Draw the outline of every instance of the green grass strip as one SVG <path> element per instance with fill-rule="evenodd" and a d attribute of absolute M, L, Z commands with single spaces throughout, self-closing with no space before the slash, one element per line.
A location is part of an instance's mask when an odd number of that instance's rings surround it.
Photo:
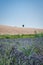
<path fill-rule="evenodd" d="M 12 38 L 10 39 L 17 38 L 32 38 L 39 37 L 43 37 L 43 34 L 23 34 L 19 35 L 0 35 L 0 38 L 4 38 L 8 39 Z"/>

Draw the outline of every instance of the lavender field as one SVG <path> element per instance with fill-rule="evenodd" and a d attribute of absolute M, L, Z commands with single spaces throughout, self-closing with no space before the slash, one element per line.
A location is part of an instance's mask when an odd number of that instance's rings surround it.
<path fill-rule="evenodd" d="M 34 38 L 25 38 L 11 39 L 3 39 L 5 38 L 1 39 L 0 37 L 0 65 L 43 65 L 43 37 L 38 37 Z"/>

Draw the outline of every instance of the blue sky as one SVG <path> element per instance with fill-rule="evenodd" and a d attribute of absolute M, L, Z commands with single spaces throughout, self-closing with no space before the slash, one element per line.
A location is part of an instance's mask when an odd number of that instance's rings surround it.
<path fill-rule="evenodd" d="M 25 26 L 26 27 L 39 28 L 43 28 L 43 0 L 0 0 L 0 25 L 3 25 L 1 24 L 5 25 L 9 25 L 14 26 L 21 27 L 23 23 Z"/>

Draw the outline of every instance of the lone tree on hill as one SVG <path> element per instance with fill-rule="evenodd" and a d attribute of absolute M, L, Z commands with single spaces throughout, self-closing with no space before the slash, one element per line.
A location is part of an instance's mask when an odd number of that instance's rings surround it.
<path fill-rule="evenodd" d="M 21 26 L 24 27 L 24 24 Z"/>

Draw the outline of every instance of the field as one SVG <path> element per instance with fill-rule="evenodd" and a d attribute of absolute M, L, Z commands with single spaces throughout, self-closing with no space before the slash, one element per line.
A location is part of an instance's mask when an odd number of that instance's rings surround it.
<path fill-rule="evenodd" d="M 0 38 L 11 39 L 17 38 L 15 39 L 20 38 L 32 38 L 39 37 L 43 37 L 43 33 L 39 33 L 41 34 L 24 34 L 18 35 L 20 34 L 16 35 L 7 35 L 9 34 L 4 35 L 0 35 Z"/>
<path fill-rule="evenodd" d="M 27 35 L 23 34 L 21 35 L 0 35 L 0 65 L 43 65 L 43 34 L 29 34 Z"/>
<path fill-rule="evenodd" d="M 4 25 L 0 25 L 0 34 L 4 35 L 2 34 L 6 35 L 5 34 L 15 35 L 17 35 L 20 34 L 18 35 L 23 34 L 32 34 L 39 33 L 43 33 L 43 29 L 37 28 L 30 28 L 20 27 L 8 26 Z"/>

